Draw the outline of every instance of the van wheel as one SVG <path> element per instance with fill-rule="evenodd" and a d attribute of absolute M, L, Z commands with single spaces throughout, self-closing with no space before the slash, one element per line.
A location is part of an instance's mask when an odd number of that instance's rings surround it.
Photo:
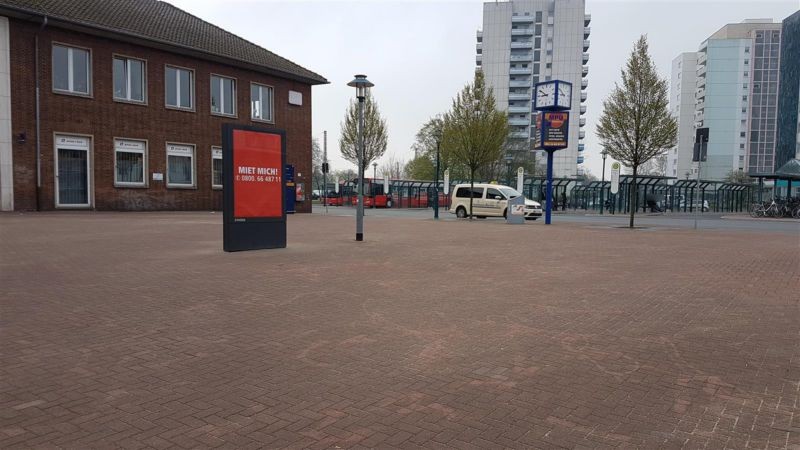
<path fill-rule="evenodd" d="M 456 214 L 457 218 L 463 219 L 467 217 L 467 213 L 465 208 L 463 207 L 458 207 L 456 211 Z"/>
<path fill-rule="evenodd" d="M 386 208 L 391 208 L 392 206 L 392 200 L 387 200 L 386 204 Z"/>

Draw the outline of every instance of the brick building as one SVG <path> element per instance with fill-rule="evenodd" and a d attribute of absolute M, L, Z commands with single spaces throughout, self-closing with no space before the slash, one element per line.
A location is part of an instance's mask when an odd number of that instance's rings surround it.
<path fill-rule="evenodd" d="M 311 86 L 328 82 L 321 76 L 164 2 L 153 0 L 0 0 L 0 209 L 5 210 L 46 210 L 69 208 L 108 210 L 197 210 L 221 208 L 221 124 L 228 122 L 285 129 L 287 133 L 287 163 L 295 166 L 297 182 L 311 183 Z M 310 202 L 298 203 L 297 211 L 310 212 Z"/>

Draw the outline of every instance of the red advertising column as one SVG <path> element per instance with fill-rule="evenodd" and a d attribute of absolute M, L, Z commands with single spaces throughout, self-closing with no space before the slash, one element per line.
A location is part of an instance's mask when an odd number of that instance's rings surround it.
<path fill-rule="evenodd" d="M 225 251 L 234 251 L 273 248 L 281 248 L 286 246 L 286 218 L 284 208 L 284 195 L 282 175 L 285 162 L 285 132 L 280 130 L 225 124 L 223 128 L 223 174 L 224 198 L 223 209 L 224 215 L 223 234 Z"/>

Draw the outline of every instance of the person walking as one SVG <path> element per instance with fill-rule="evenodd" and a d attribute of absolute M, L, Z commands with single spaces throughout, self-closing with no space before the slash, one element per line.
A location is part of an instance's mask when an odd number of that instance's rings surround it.
<path fill-rule="evenodd" d="M 561 195 L 562 211 L 566 211 L 567 205 L 567 198 L 566 193 L 564 190 Z"/>

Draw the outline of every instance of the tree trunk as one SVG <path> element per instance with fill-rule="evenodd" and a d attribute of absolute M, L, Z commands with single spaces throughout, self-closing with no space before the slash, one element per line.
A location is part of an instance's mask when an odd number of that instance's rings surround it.
<path fill-rule="evenodd" d="M 474 187 L 475 169 L 470 168 L 470 193 L 469 210 L 468 215 L 469 213 L 469 219 L 472 220 L 473 216 L 472 212 L 473 212 Z"/>
<path fill-rule="evenodd" d="M 637 199 L 638 195 L 637 182 L 637 174 L 638 166 L 633 166 L 633 176 L 631 185 L 630 190 L 630 217 L 629 228 L 634 228 L 634 216 L 636 211 L 638 207 L 638 203 Z"/>

